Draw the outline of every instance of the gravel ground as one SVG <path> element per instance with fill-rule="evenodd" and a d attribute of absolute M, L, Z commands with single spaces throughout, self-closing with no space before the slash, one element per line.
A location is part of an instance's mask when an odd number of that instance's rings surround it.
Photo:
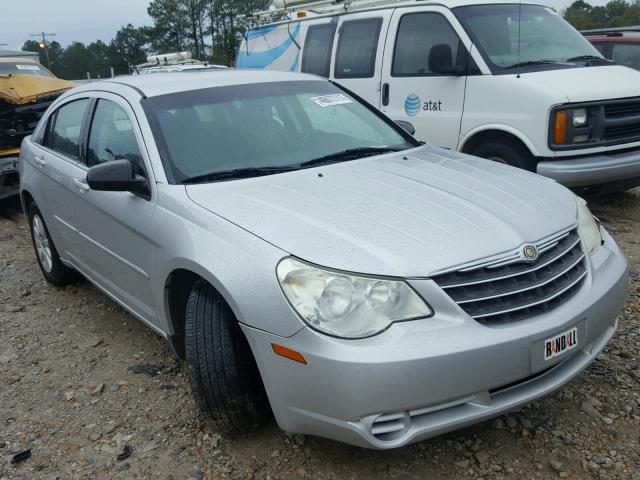
<path fill-rule="evenodd" d="M 87 281 L 60 291 L 45 283 L 37 267 L 26 223 L 16 202 L 0 203 L 0 479 L 152 478 L 157 479 L 317 479 L 393 478 L 402 480 L 436 478 L 506 478 L 640 479 L 640 310 L 640 190 L 590 200 L 590 205 L 629 256 L 631 275 L 630 299 L 620 317 L 619 331 L 606 350 L 582 375 L 556 394 L 500 418 L 401 449 L 381 452 L 365 450 L 318 438 L 286 435 L 274 423 L 247 437 L 226 438 L 205 427 L 192 401 L 184 366 L 176 361 L 162 339 L 131 317 Z M 9 463 L 13 455 L 31 448 L 31 457 L 17 464 Z M 127 459 L 117 460 L 126 444 L 133 450 Z"/>

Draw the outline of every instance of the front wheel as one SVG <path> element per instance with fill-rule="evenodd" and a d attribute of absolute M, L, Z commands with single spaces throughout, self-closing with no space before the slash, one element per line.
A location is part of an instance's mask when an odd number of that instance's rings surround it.
<path fill-rule="evenodd" d="M 188 371 L 191 387 L 195 401 L 207 421 L 224 434 L 248 433 L 265 422 L 269 417 L 270 411 L 267 398 L 258 369 L 247 341 L 231 309 L 218 292 L 207 282 L 200 280 L 194 285 L 187 302 L 185 324 L 185 342 Z"/>
<path fill-rule="evenodd" d="M 528 149 L 514 140 L 505 139 L 503 140 L 489 141 L 479 145 L 470 153 L 473 155 L 529 171 L 536 172 L 536 163 L 535 159 Z"/>

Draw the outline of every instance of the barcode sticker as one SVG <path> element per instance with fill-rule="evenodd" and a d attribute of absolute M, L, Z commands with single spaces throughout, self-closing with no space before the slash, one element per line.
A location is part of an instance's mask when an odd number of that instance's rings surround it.
<path fill-rule="evenodd" d="M 309 99 L 322 107 L 334 106 L 336 105 L 353 103 L 352 100 L 341 94 L 334 94 L 330 95 L 320 96 L 311 98 Z"/>

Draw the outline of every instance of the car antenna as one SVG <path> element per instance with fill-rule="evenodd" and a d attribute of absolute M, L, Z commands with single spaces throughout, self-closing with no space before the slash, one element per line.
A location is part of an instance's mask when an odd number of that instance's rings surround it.
<path fill-rule="evenodd" d="M 517 67 L 516 78 L 520 79 L 520 58 L 521 36 L 521 18 L 522 0 L 519 0 L 518 9 L 518 34 L 517 57 Z"/>

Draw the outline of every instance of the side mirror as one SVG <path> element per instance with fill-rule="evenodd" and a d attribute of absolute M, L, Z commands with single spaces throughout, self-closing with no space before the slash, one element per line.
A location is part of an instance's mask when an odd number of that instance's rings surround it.
<path fill-rule="evenodd" d="M 415 134 L 415 128 L 412 123 L 402 120 L 397 120 L 394 122 L 410 134 L 413 135 Z"/>
<path fill-rule="evenodd" d="M 147 199 L 150 199 L 150 189 L 147 179 L 134 173 L 134 169 L 130 160 L 123 159 L 106 162 L 92 167 L 87 171 L 87 183 L 92 190 L 101 191 L 124 191 L 133 193 Z"/>
<path fill-rule="evenodd" d="M 460 76 L 464 74 L 465 68 L 459 65 L 453 65 L 453 57 L 451 47 L 447 44 L 436 44 L 430 50 L 428 60 L 429 70 L 434 73 L 438 74 L 453 75 Z"/>

